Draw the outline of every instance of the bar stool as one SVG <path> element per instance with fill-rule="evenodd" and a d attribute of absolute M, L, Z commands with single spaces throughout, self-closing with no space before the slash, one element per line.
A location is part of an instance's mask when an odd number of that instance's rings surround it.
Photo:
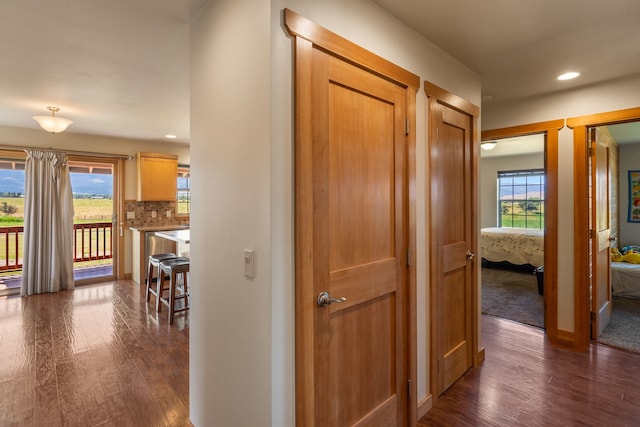
<path fill-rule="evenodd" d="M 159 266 L 160 274 L 160 278 L 158 287 L 157 312 L 160 312 L 162 304 L 166 305 L 169 309 L 168 320 L 169 324 L 173 324 L 174 318 L 174 314 L 180 312 L 188 310 L 189 308 L 188 278 L 190 265 L 189 258 L 179 257 L 163 260 Z M 165 276 L 169 277 L 168 297 L 163 296 Z M 181 294 L 176 295 L 176 288 L 178 284 L 178 279 L 181 279 L 183 290 Z M 177 299 L 184 299 L 182 307 L 176 308 L 175 304 Z"/>
<path fill-rule="evenodd" d="M 146 284 L 146 302 L 150 301 L 150 295 L 153 294 L 156 298 L 156 312 L 157 308 L 159 295 L 162 291 L 157 290 L 160 285 L 160 278 L 161 274 L 160 270 L 159 265 L 162 261 L 178 257 L 173 253 L 161 253 L 148 256 L 148 268 Z M 154 273 L 154 269 L 157 269 L 157 281 L 155 289 L 152 287 Z"/>

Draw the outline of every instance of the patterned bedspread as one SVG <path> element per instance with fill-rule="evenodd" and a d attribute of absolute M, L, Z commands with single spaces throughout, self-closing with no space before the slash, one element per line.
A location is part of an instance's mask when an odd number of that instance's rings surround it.
<path fill-rule="evenodd" d="M 613 295 L 636 298 L 640 298 L 640 265 L 623 262 L 611 262 L 611 285 Z"/>
<path fill-rule="evenodd" d="M 507 261 L 515 265 L 530 264 L 537 267 L 544 265 L 544 230 L 539 230 L 516 228 L 483 228 L 481 231 L 481 254 L 483 258 L 489 261 L 498 262 Z"/>

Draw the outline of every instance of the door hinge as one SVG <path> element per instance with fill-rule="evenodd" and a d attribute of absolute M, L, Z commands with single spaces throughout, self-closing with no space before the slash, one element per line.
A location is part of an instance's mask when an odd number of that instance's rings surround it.
<path fill-rule="evenodd" d="M 588 234 L 588 236 L 590 239 L 593 238 L 594 234 L 592 229 L 589 229 Z"/>
<path fill-rule="evenodd" d="M 590 312 L 590 319 L 591 321 L 595 321 L 596 319 L 596 313 L 594 312 Z"/>
<path fill-rule="evenodd" d="M 407 380 L 407 395 L 410 400 L 411 397 L 411 380 Z"/>
<path fill-rule="evenodd" d="M 406 266 L 410 266 L 411 264 L 411 253 L 410 248 L 408 248 L 406 254 Z"/>
<path fill-rule="evenodd" d="M 410 131 L 410 120 L 407 116 L 405 120 L 405 135 L 409 135 Z"/>

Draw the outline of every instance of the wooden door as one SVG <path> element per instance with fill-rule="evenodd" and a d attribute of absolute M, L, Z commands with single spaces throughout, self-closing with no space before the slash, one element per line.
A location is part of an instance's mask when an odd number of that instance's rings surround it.
<path fill-rule="evenodd" d="M 592 339 L 597 339 L 609 322 L 611 314 L 610 253 L 609 182 L 610 175 L 609 168 L 609 147 L 597 137 L 598 133 L 594 127 L 590 131 L 592 182 L 592 241 L 591 245 L 592 261 L 592 283 L 591 302 L 592 322 L 591 335 Z"/>
<path fill-rule="evenodd" d="M 475 343 L 474 334 L 475 313 L 474 304 L 475 269 L 474 210 L 474 197 L 472 186 L 474 172 L 473 153 L 474 136 L 472 116 L 437 100 L 432 97 L 429 101 L 430 131 L 429 151 L 430 155 L 431 195 L 430 205 L 431 215 L 431 288 L 433 316 L 432 339 L 432 355 L 435 396 L 440 395 L 472 366 Z"/>
<path fill-rule="evenodd" d="M 347 298 L 344 302 L 320 307 L 317 303 L 308 315 L 313 317 L 315 340 L 313 357 L 317 371 L 315 392 L 318 409 L 324 408 L 316 413 L 316 425 L 339 426 L 352 425 L 366 418 L 375 425 L 403 425 L 405 380 L 403 337 L 403 295 L 405 283 L 405 254 L 407 249 L 405 223 L 406 212 L 404 170 L 405 166 L 404 131 L 405 110 L 403 89 L 365 71 L 316 50 L 313 59 L 314 73 L 325 75 L 312 88 L 315 103 L 314 130 L 314 153 L 309 169 L 314 175 L 315 220 L 311 227 L 316 241 L 313 248 L 314 264 L 313 279 L 314 296 L 327 291 L 332 298 Z"/>
<path fill-rule="evenodd" d="M 408 406 L 409 372 L 407 304 L 408 196 L 407 173 L 407 87 L 382 77 L 380 72 L 358 66 L 299 37 L 296 42 L 296 423 L 308 426 L 386 426 L 407 425 L 411 418 Z M 289 14 L 285 22 L 295 25 L 290 19 L 301 18 Z M 326 291 L 326 299 L 319 297 Z"/>

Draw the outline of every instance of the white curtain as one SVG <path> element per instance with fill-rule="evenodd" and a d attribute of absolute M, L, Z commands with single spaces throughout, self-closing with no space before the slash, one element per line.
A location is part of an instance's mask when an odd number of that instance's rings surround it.
<path fill-rule="evenodd" d="M 21 289 L 21 296 L 52 292 L 74 288 L 73 271 L 73 204 L 70 178 L 66 155 L 58 152 L 35 150 L 25 150 L 27 154 L 25 169 L 24 239 L 22 284 Z"/>

